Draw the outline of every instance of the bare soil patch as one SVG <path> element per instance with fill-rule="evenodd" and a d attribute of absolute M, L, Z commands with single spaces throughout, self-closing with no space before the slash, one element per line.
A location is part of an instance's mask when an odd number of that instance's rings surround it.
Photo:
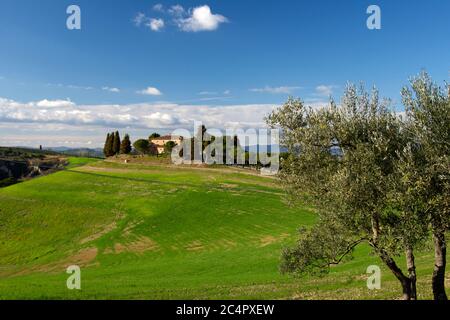
<path fill-rule="evenodd" d="M 84 248 L 72 255 L 59 261 L 24 269 L 14 274 L 14 276 L 18 276 L 41 272 L 46 273 L 58 273 L 65 272 L 66 268 L 72 265 L 76 265 L 80 267 L 88 267 L 98 265 L 95 261 L 99 250 L 95 247 L 90 247 L 88 248 Z"/>
<path fill-rule="evenodd" d="M 289 234 L 281 234 L 281 235 L 277 237 L 269 235 L 264 237 L 260 239 L 260 247 L 265 247 L 274 243 L 280 242 L 289 237 Z"/>
<path fill-rule="evenodd" d="M 114 253 L 118 254 L 128 252 L 134 253 L 141 254 L 148 251 L 155 251 L 159 249 L 159 245 L 156 242 L 149 238 L 144 236 L 141 236 L 135 241 L 123 244 L 121 243 L 116 243 L 114 246 Z"/>
<path fill-rule="evenodd" d="M 85 238 L 80 241 L 80 244 L 83 244 L 91 242 L 96 240 L 100 238 L 104 235 L 110 232 L 116 228 L 117 226 L 116 222 L 110 223 L 112 224 L 107 225 L 101 230 Z"/>
<path fill-rule="evenodd" d="M 196 241 L 190 243 L 185 247 L 187 251 L 199 251 L 204 249 L 204 247 L 202 243 L 200 241 L 196 240 Z"/>

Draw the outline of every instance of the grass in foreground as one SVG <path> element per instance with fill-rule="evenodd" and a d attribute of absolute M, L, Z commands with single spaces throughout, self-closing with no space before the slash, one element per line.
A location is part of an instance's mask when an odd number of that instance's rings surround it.
<path fill-rule="evenodd" d="M 282 200 L 283 193 L 274 180 L 227 168 L 206 169 L 200 168 L 183 168 L 141 163 L 122 164 L 79 158 L 74 158 L 67 170 L 0 190 L 0 299 L 217 299 L 321 299 L 396 298 L 400 296 L 399 285 L 387 270 L 383 269 L 382 291 L 369 291 L 366 287 L 366 268 L 371 264 L 381 265 L 378 259 L 369 255 L 369 249 L 363 245 L 357 249 L 354 260 L 337 267 L 327 277 L 294 279 L 278 273 L 279 258 L 282 247 L 295 241 L 297 227 L 314 224 L 314 214 L 306 207 L 288 208 Z M 429 281 L 432 269 L 432 256 L 418 255 L 419 293 L 421 298 L 431 298 Z M 82 291 L 71 291 L 66 288 L 66 267 L 73 264 L 82 266 Z"/>

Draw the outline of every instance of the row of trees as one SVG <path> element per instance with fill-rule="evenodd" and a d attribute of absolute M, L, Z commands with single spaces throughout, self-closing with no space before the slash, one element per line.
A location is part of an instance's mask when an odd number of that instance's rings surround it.
<path fill-rule="evenodd" d="M 209 133 L 205 125 L 201 125 L 193 137 L 189 139 L 185 139 L 180 147 L 180 157 L 184 159 L 193 161 L 196 160 L 205 163 L 209 163 L 211 159 L 207 159 L 209 155 L 206 149 L 210 146 L 213 146 L 217 138 Z M 237 136 L 226 136 L 222 138 L 222 145 L 221 150 L 217 148 L 211 151 L 210 157 L 216 157 L 216 151 L 222 155 L 222 163 L 227 165 L 227 157 L 233 161 L 228 164 L 236 164 L 239 155 L 245 152 L 240 145 L 239 140 Z M 183 148 L 188 151 L 184 155 Z"/>
<path fill-rule="evenodd" d="M 194 135 L 188 139 L 186 137 L 178 147 L 176 143 L 170 141 L 165 145 L 164 152 L 170 154 L 175 147 L 181 159 L 188 161 L 193 161 L 201 163 L 213 164 L 237 165 L 263 167 L 267 166 L 258 152 L 251 154 L 242 147 L 237 135 L 219 136 L 215 136 L 209 132 L 206 125 L 199 126 Z M 149 140 L 159 136 L 152 134 Z M 140 143 L 146 147 L 145 140 Z M 266 156 L 272 156 L 269 151 Z M 280 153 L 280 157 L 285 156 Z"/>
<path fill-rule="evenodd" d="M 366 242 L 399 281 L 402 287 L 404 299 L 417 299 L 416 284 L 417 279 L 414 253 L 421 248 L 425 250 L 431 236 L 434 244 L 434 271 L 432 275 L 432 289 L 435 300 L 447 300 L 445 289 L 446 247 L 445 233 L 450 229 L 450 89 L 448 85 L 439 88 L 425 72 L 411 81 L 410 85 L 402 90 L 403 103 L 406 110 L 402 116 L 391 110 L 389 101 L 380 99 L 376 88 L 369 94 L 362 87 L 348 86 L 340 107 L 332 101 L 329 108 L 315 109 L 305 107 L 301 100 L 290 99 L 266 119 L 269 125 L 283 129 L 283 143 L 289 147 L 290 155 L 283 161 L 280 176 L 292 201 L 306 201 L 318 208 L 319 222 L 313 228 L 300 230 L 300 238 L 295 246 L 284 250 L 281 271 L 298 274 L 327 272 L 331 266 L 339 263 L 349 257 L 358 244 Z M 395 259 L 403 253 L 406 259 L 406 270 L 402 270 Z"/>
<path fill-rule="evenodd" d="M 156 133 L 151 134 L 148 139 L 140 139 L 136 140 L 132 145 L 128 134 L 126 134 L 123 140 L 121 140 L 119 132 L 115 131 L 116 132 L 108 133 L 107 135 L 103 150 L 105 157 L 109 157 L 121 154 L 131 154 L 133 147 L 136 152 L 140 154 L 151 155 L 158 155 L 158 151 L 157 146 L 150 140 L 160 137 L 160 134 Z M 164 152 L 169 154 L 176 145 L 174 141 L 168 141 L 164 147 Z"/>
<path fill-rule="evenodd" d="M 235 164 L 250 165 L 262 166 L 259 154 L 255 154 L 256 162 L 250 161 L 251 157 L 250 152 L 244 150 L 241 146 L 237 136 L 230 136 L 220 137 L 222 147 L 215 145 L 219 140 L 208 132 L 207 128 L 204 125 L 200 127 L 192 138 L 183 140 L 182 144 L 179 146 L 173 141 L 168 141 L 164 146 L 163 154 L 171 154 L 173 149 L 176 147 L 180 150 L 178 155 L 185 160 L 197 160 L 203 163 L 209 163 L 212 161 L 211 157 L 222 155 L 216 160 L 224 164 L 235 165 Z M 158 146 L 151 141 L 162 136 L 157 133 L 152 133 L 148 139 L 138 139 L 132 145 L 128 133 L 121 142 L 119 131 L 108 133 L 104 147 L 104 153 L 106 157 L 110 157 L 120 154 L 129 154 L 134 150 L 137 154 L 146 155 L 159 155 Z M 241 159 L 244 161 L 237 161 Z"/>
<path fill-rule="evenodd" d="M 105 157 L 109 157 L 120 154 L 128 154 L 132 151 L 130 138 L 128 134 L 127 133 L 122 141 L 121 141 L 119 132 L 117 131 L 112 133 L 108 133 L 106 139 L 103 151 L 105 156 Z"/>

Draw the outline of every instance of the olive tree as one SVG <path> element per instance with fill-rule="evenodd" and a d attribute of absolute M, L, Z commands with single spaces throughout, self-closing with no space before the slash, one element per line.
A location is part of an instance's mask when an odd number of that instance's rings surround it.
<path fill-rule="evenodd" d="M 133 144 L 134 149 L 141 154 L 149 154 L 150 152 L 150 144 L 149 140 L 145 139 L 137 139 Z"/>
<path fill-rule="evenodd" d="M 314 205 L 318 213 L 318 223 L 310 230 L 301 230 L 300 239 L 295 247 L 285 249 L 283 256 L 282 271 L 295 273 L 326 272 L 331 265 L 339 263 L 350 256 L 357 244 L 366 242 L 401 283 L 404 299 L 416 299 L 414 249 L 421 244 L 426 235 L 426 228 L 421 228 L 420 217 L 416 211 L 405 211 L 393 204 L 398 184 L 394 182 L 398 179 L 397 164 L 400 156 L 399 152 L 408 142 L 408 138 L 403 129 L 403 124 L 396 114 L 389 109 L 389 101 L 379 99 L 378 92 L 374 89 L 371 94 L 367 93 L 362 86 L 358 89 L 352 85 L 348 85 L 340 106 L 332 101 L 328 107 L 319 109 L 306 108 L 301 100 L 290 99 L 281 107 L 268 116 L 266 120 L 270 126 L 282 128 L 282 142 L 290 149 L 290 156 L 281 163 L 280 179 L 285 185 L 291 200 L 299 200 L 306 201 Z M 394 258 L 405 252 L 407 256 L 409 273 L 405 273 L 398 265 Z"/>
<path fill-rule="evenodd" d="M 434 271 L 432 277 L 432 287 L 435 300 L 447 300 L 445 289 L 446 252 L 446 242 L 445 233 L 449 230 L 450 224 L 450 88 L 448 84 L 444 88 L 437 86 L 425 72 L 417 77 L 412 79 L 410 88 L 406 87 L 402 90 L 403 103 L 406 108 L 406 119 L 409 132 L 414 138 L 409 148 L 409 152 L 403 159 L 401 167 L 404 179 L 407 180 L 408 190 L 414 196 L 407 200 L 411 205 L 421 209 L 422 215 L 427 221 L 432 232 L 435 252 Z"/>

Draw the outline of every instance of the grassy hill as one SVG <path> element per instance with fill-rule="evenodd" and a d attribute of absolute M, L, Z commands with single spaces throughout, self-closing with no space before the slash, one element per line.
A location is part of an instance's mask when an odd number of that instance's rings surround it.
<path fill-rule="evenodd" d="M 396 298 L 400 296 L 399 285 L 383 267 L 382 290 L 370 292 L 366 287 L 366 268 L 371 264 L 381 264 L 378 259 L 369 255 L 368 247 L 360 246 L 355 255 L 355 259 L 333 269 L 330 275 L 320 278 L 305 278 L 295 279 L 278 273 L 279 258 L 282 247 L 295 241 L 297 227 L 314 224 L 314 213 L 306 207 L 289 208 L 283 201 L 283 193 L 274 179 L 260 177 L 243 170 L 224 168 L 190 168 L 174 167 L 157 163 L 116 163 L 74 157 L 67 170 L 8 187 L 0 190 L 0 299 L 126 299 L 243 299 L 288 299 L 333 298 L 337 299 L 380 298 Z M 429 252 L 418 256 L 419 292 L 421 298 L 432 296 L 429 282 L 432 269 L 432 258 Z M 66 267 L 75 264 L 82 267 L 82 291 L 71 291 L 66 288 Z"/>
<path fill-rule="evenodd" d="M 66 164 L 65 158 L 53 152 L 39 150 L 28 148 L 4 147 L 0 147 L 0 188 L 14 184 L 23 180 L 29 179 L 39 175 L 48 174 L 60 169 Z"/>
<path fill-rule="evenodd" d="M 20 147 L 4 147 L 0 146 L 0 159 L 19 160 L 30 160 L 43 159 L 47 156 L 57 156 L 61 154 L 53 151 L 47 150 L 42 150 L 30 148 Z"/>

